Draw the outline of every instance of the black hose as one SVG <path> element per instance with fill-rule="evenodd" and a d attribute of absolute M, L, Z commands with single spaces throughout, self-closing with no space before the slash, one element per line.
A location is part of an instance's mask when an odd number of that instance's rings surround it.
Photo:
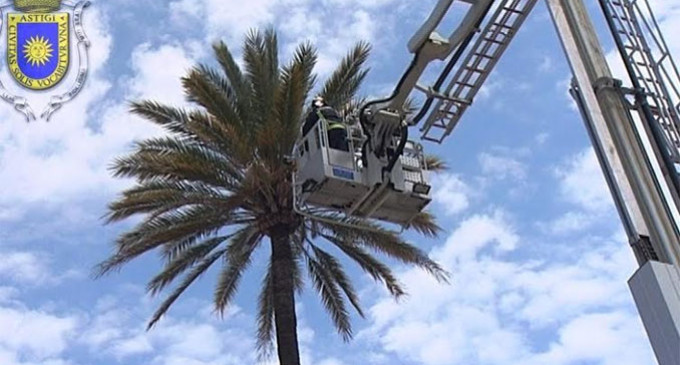
<path fill-rule="evenodd" d="M 402 76 L 399 81 L 397 85 L 390 96 L 386 98 L 375 100 L 365 104 L 360 110 L 360 114 L 359 121 L 362 128 L 366 133 L 367 139 L 362 150 L 362 155 L 364 155 L 367 150 L 367 145 L 371 142 L 372 136 L 368 131 L 366 116 L 366 110 L 371 106 L 380 103 L 387 102 L 394 98 L 398 95 L 399 90 L 402 86 L 407 76 L 415 66 L 417 64 L 419 53 L 416 53 L 413 58 L 406 72 Z M 376 157 L 380 157 L 377 153 Z M 367 167 L 367 161 L 363 161 L 366 163 Z M 362 160 L 366 160 L 364 157 Z"/>
<path fill-rule="evenodd" d="M 408 139 L 408 125 L 404 125 L 401 130 L 401 137 L 400 142 L 394 154 L 391 158 L 387 166 L 383 168 L 383 172 L 390 173 L 394 167 L 397 161 L 402 154 Z"/>
<path fill-rule="evenodd" d="M 408 68 L 402 75 L 397 85 L 390 96 L 385 98 L 372 101 L 367 103 L 361 108 L 360 112 L 360 116 L 359 120 L 362 127 L 366 130 L 365 125 L 367 122 L 365 113 L 368 108 L 373 105 L 380 103 L 387 102 L 396 97 L 405 80 L 407 76 L 416 65 L 419 57 L 419 53 L 416 53 L 413 58 Z"/>

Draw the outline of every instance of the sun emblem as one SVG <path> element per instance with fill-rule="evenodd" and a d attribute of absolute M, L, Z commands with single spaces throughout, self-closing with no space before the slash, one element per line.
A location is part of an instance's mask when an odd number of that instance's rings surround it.
<path fill-rule="evenodd" d="M 53 50 L 52 45 L 47 39 L 41 36 L 37 36 L 35 37 L 31 37 L 26 43 L 23 50 L 24 56 L 28 63 L 29 63 L 33 66 L 40 66 L 44 65 L 49 61 L 53 54 Z"/>

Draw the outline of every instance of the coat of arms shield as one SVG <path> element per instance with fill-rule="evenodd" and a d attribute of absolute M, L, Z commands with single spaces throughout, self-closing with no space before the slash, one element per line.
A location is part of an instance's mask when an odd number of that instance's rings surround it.
<path fill-rule="evenodd" d="M 19 90 L 24 90 L 30 93 L 43 93 L 55 89 L 41 115 L 42 119 L 47 119 L 66 102 L 72 99 L 82 88 L 87 75 L 87 52 L 89 44 L 82 25 L 83 10 L 89 5 L 88 1 L 39 0 L 0 0 L 0 22 L 6 43 L 6 66 Z M 19 93 L 0 81 L 0 97 L 11 104 L 29 120 L 36 119 L 28 99 L 29 94 Z M 72 70 L 71 58 L 78 61 L 77 68 Z M 72 79 L 70 85 L 65 86 L 59 85 L 68 78 Z M 77 52 L 77 56 L 71 52 Z"/>

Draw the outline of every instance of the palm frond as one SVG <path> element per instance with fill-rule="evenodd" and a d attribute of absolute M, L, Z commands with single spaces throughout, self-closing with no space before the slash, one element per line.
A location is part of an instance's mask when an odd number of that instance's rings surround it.
<path fill-rule="evenodd" d="M 243 171 L 255 159 L 255 154 L 252 148 L 250 133 L 246 127 L 246 129 L 223 123 L 218 120 L 213 116 L 202 110 L 195 110 L 190 113 L 190 123 L 187 128 L 203 145 L 220 153 L 222 157 L 230 163 L 230 168 Z M 247 131 L 247 135 L 243 134 Z"/>
<path fill-rule="evenodd" d="M 343 299 L 341 290 L 338 285 L 329 269 L 322 264 L 310 253 L 303 251 L 306 259 L 308 272 L 312 282 L 319 294 L 323 304 L 330 316 L 338 332 L 346 342 L 352 337 L 352 332 L 350 318 Z"/>
<path fill-rule="evenodd" d="M 383 283 L 393 297 L 400 297 L 406 293 L 388 266 L 382 263 L 360 247 L 353 243 L 345 241 L 336 237 L 326 235 L 322 235 L 325 239 L 334 244 L 361 267 L 362 270 L 370 275 L 375 280 Z"/>
<path fill-rule="evenodd" d="M 250 120 L 251 98 L 252 89 L 247 79 L 246 79 L 237 63 L 234 59 L 232 54 L 227 46 L 224 42 L 221 41 L 214 44 L 213 49 L 215 56 L 231 86 L 235 96 L 238 113 L 242 120 Z"/>
<path fill-rule="evenodd" d="M 299 46 L 295 53 L 292 61 L 281 70 L 279 88 L 276 101 L 277 118 L 259 132 L 266 133 L 277 139 L 274 143 L 264 144 L 268 141 L 262 141 L 258 144 L 273 149 L 273 163 L 280 163 L 282 157 L 290 153 L 298 136 L 300 119 L 301 121 L 307 94 L 313 85 L 315 77 L 312 73 L 317 57 L 315 49 L 310 44 L 306 43 Z"/>
<path fill-rule="evenodd" d="M 274 288 L 271 270 L 272 266 L 270 262 L 262 282 L 262 288 L 258 298 L 257 333 L 257 339 L 256 344 L 259 360 L 263 360 L 271 355 L 273 350 L 274 322 Z"/>
<path fill-rule="evenodd" d="M 161 246 L 161 256 L 167 263 L 174 260 L 181 255 L 183 255 L 186 250 L 190 249 L 207 236 L 198 231 L 197 233 L 182 238 L 177 240 L 168 241 Z M 233 219 L 230 221 L 230 225 L 237 226 L 255 223 L 255 218 L 248 216 L 247 212 L 242 214 L 235 214 Z M 230 234 L 221 236 L 226 240 L 230 239 L 234 234 Z"/>
<path fill-rule="evenodd" d="M 251 256 L 263 236 L 257 227 L 253 226 L 246 226 L 239 231 L 231 240 L 228 246 L 226 256 L 227 260 L 223 269 L 219 275 L 217 284 L 214 295 L 214 302 L 216 310 L 220 313 L 223 314 L 233 298 L 243 273 L 251 262 Z"/>
<path fill-rule="evenodd" d="M 190 177 L 201 176 L 208 176 L 213 184 L 224 184 L 228 186 L 234 185 L 243 177 L 243 173 L 238 166 L 234 166 L 229 157 L 214 149 L 205 143 L 191 143 L 168 137 L 150 138 L 143 141 L 134 142 L 135 151 L 125 159 L 118 159 L 121 163 L 114 165 L 114 172 L 123 174 L 134 173 L 134 166 L 139 160 L 156 167 L 160 165 L 180 177 L 182 172 L 187 171 Z"/>
<path fill-rule="evenodd" d="M 197 183 L 174 181 L 155 180 L 142 183 L 130 188 L 124 192 L 121 197 L 109 204 L 109 211 L 105 217 L 107 223 L 119 221 L 137 214 L 150 213 L 164 213 L 168 211 L 191 205 L 203 205 L 214 204 L 222 206 L 226 209 L 234 209 L 238 207 L 235 201 L 230 202 L 227 196 L 212 187 Z"/>
<path fill-rule="evenodd" d="M 445 161 L 438 156 L 434 155 L 426 155 L 425 157 L 425 161 L 427 168 L 427 170 L 436 172 L 440 172 L 445 171 L 449 169 L 449 167 Z"/>
<path fill-rule="evenodd" d="M 162 271 L 153 278 L 147 285 L 147 291 L 153 295 L 157 294 L 174 281 L 177 277 L 203 259 L 228 238 L 224 236 L 208 239 L 199 244 L 194 245 L 185 250 L 171 261 L 166 264 Z"/>
<path fill-rule="evenodd" d="M 227 97 L 230 101 L 235 102 L 236 95 L 235 95 L 230 82 L 219 70 L 205 64 L 200 64 L 194 68 L 196 71 L 210 82 L 219 88 Z"/>
<path fill-rule="evenodd" d="M 338 260 L 331 255 L 314 244 L 310 243 L 310 245 L 318 261 L 328 272 L 336 283 L 342 290 L 349 301 L 361 317 L 365 317 L 355 290 L 350 280 Z"/>
<path fill-rule="evenodd" d="M 188 75 L 182 78 L 182 84 L 189 101 L 197 103 L 222 123 L 239 129 L 241 136 L 246 137 L 249 135 L 245 126 L 236 109 L 236 104 L 231 93 L 222 89 L 220 84 L 215 84 L 212 79 L 213 75 L 198 66 L 190 71 Z"/>
<path fill-rule="evenodd" d="M 193 282 L 200 276 L 218 259 L 226 252 L 226 249 L 222 249 L 214 252 L 204 259 L 187 274 L 184 279 L 166 299 L 161 304 L 152 317 L 147 326 L 147 330 L 153 327 L 169 309 L 172 305 Z"/>
<path fill-rule="evenodd" d="M 189 120 L 189 115 L 185 110 L 169 106 L 154 101 L 144 100 L 137 102 L 131 102 L 130 111 L 134 114 L 138 115 L 162 127 L 171 133 L 179 135 L 183 137 L 191 137 L 191 133 L 185 128 Z"/>
<path fill-rule="evenodd" d="M 354 242 L 401 261 L 407 264 L 412 264 L 425 270 L 439 281 L 444 282 L 448 282 L 448 273 L 437 263 L 431 259 L 421 250 L 414 246 L 407 243 L 394 233 L 376 224 L 363 219 L 353 218 L 345 218 L 344 221 L 332 222 L 328 220 L 319 221 L 319 224 L 329 231 L 332 235 L 347 242 Z M 355 228 L 349 228 L 347 223 L 349 223 Z"/>
<path fill-rule="evenodd" d="M 279 75 L 278 62 L 278 42 L 277 37 L 273 29 L 269 28 L 263 33 L 257 30 L 251 30 L 246 36 L 244 44 L 243 57 L 246 71 L 245 76 L 252 88 L 252 93 L 251 98 L 253 114 L 253 120 L 250 121 L 256 124 L 249 127 L 255 130 L 260 129 L 266 121 L 270 120 L 273 116 L 275 95 L 278 88 Z"/>
<path fill-rule="evenodd" d="M 355 95 L 358 91 L 369 70 L 363 68 L 369 56 L 371 48 L 369 44 L 365 42 L 359 42 L 354 47 L 341 61 L 339 65 L 327 80 L 324 85 L 320 94 L 328 104 L 334 107 L 339 108 L 348 103 Z"/>
<path fill-rule="evenodd" d="M 210 206 L 190 207 L 183 211 L 176 211 L 143 222 L 130 231 L 120 235 L 116 241 L 117 249 L 116 253 L 97 266 L 95 275 L 99 277 L 115 269 L 135 258 L 168 242 L 183 240 L 189 238 L 199 239 L 214 234 L 221 228 L 231 224 L 231 217 L 216 207 Z"/>
<path fill-rule="evenodd" d="M 430 212 L 422 211 L 414 217 L 411 221 L 406 227 L 408 229 L 412 229 L 426 236 L 433 237 L 437 237 L 442 230 L 440 226 L 435 223 L 435 218 Z"/>

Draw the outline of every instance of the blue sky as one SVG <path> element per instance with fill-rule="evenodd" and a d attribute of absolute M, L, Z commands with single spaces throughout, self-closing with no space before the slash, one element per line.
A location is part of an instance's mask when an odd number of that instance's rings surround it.
<path fill-rule="evenodd" d="M 232 309 L 222 320 L 214 314 L 210 302 L 213 280 L 209 274 L 179 302 L 153 331 L 145 332 L 145 324 L 159 301 L 144 294 L 146 279 L 159 268 L 159 257 L 151 255 L 131 264 L 120 272 L 93 282 L 90 269 L 110 252 L 111 241 L 131 223 L 103 226 L 101 219 L 107 202 L 131 182 L 112 179 L 106 169 L 114 157 L 126 152 L 133 140 L 159 134 L 153 126 L 127 114 L 127 101 L 148 98 L 183 105 L 178 78 L 197 61 L 209 61 L 208 44 L 221 38 L 238 51 L 243 33 L 252 27 L 273 24 L 282 36 L 282 58 L 288 56 L 296 43 L 308 39 L 318 45 L 321 57 L 317 71 L 323 77 L 354 42 L 367 39 L 375 45 L 363 94 L 376 97 L 388 93 L 409 62 L 406 42 L 436 1 L 378 0 L 248 0 L 115 1 L 96 1 L 86 13 L 86 29 L 91 40 L 90 78 L 82 93 L 47 122 L 27 123 L 6 104 L 0 105 L 0 299 L 0 365 L 74 365 L 143 364 L 164 365 L 253 364 L 253 307 L 265 260 L 255 262 Z M 315 295 L 310 290 L 299 299 L 300 335 L 304 363 L 323 365 L 378 364 L 431 365 L 639 365 L 656 363 L 626 285 L 636 266 L 577 111 L 566 92 L 570 74 L 545 7 L 541 1 L 454 134 L 442 145 L 425 144 L 426 149 L 445 158 L 452 170 L 436 178 L 432 206 L 446 232 L 438 239 L 428 240 L 408 235 L 453 274 L 451 286 L 440 285 L 423 273 L 394 264 L 410 296 L 397 303 L 351 265 L 368 318 L 354 318 L 356 338 L 346 345 L 333 331 Z M 680 6 L 668 0 L 653 1 L 675 56 L 680 58 L 680 40 L 673 36 L 680 28 Z M 590 2 L 598 28 L 605 31 L 594 1 Z M 10 76 L 3 65 L 0 80 L 11 86 Z M 607 33 L 601 32 L 604 45 L 613 49 Z"/>

